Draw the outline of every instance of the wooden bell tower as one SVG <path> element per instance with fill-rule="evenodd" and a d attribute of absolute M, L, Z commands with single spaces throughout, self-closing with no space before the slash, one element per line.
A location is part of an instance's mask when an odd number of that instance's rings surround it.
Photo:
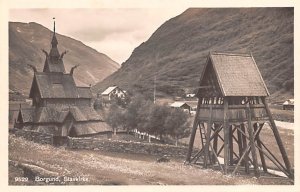
<path fill-rule="evenodd" d="M 205 168 L 216 165 L 226 174 L 230 173 L 235 174 L 241 167 L 245 167 L 245 172 L 249 174 L 253 170 L 256 176 L 259 177 L 261 168 L 264 172 L 268 172 L 267 160 L 271 162 L 282 172 L 290 178 L 294 177 L 289 160 L 278 131 L 273 119 L 266 100 L 269 93 L 255 62 L 251 54 L 210 53 L 200 79 L 200 86 L 197 93 L 198 101 L 197 109 L 190 140 L 188 153 L 186 159 L 186 163 L 201 164 Z M 280 161 L 264 143 L 264 138 L 260 136 L 260 132 L 264 127 L 265 123 L 269 123 L 284 163 Z M 201 140 L 201 147 L 199 151 L 193 151 L 196 132 L 199 128 Z"/>

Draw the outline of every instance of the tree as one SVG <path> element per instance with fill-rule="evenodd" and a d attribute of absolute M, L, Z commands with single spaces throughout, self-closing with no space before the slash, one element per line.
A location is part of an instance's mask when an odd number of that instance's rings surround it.
<path fill-rule="evenodd" d="M 183 111 L 180 109 L 174 108 L 176 109 L 171 109 L 171 110 L 167 118 L 165 119 L 164 126 L 167 131 L 168 135 L 169 135 L 175 139 L 175 144 L 177 147 L 178 143 L 178 139 L 185 137 L 189 135 L 189 131 L 188 126 L 189 128 L 188 118 L 188 114 Z"/>
<path fill-rule="evenodd" d="M 138 131 L 147 133 L 149 141 L 150 143 L 151 141 L 151 139 L 149 133 L 149 129 L 150 125 L 149 121 L 150 115 L 150 108 L 154 105 L 152 101 L 148 100 L 144 100 L 146 101 L 142 103 L 144 104 L 139 108 L 138 113 L 137 119 L 138 119 L 137 129 Z"/>
<path fill-rule="evenodd" d="M 129 104 L 130 100 L 130 97 L 125 94 L 125 95 L 124 97 L 120 97 L 117 95 L 112 95 L 111 98 L 111 103 L 114 104 L 115 104 L 123 108 L 127 108 L 125 107 Z"/>
<path fill-rule="evenodd" d="M 138 129 L 138 125 L 143 121 L 143 118 L 141 114 L 143 114 L 144 111 L 146 111 L 146 106 L 145 108 L 146 103 L 148 103 L 142 95 L 136 95 L 136 96 L 132 98 L 130 103 L 128 104 L 124 113 L 124 121 L 126 125 L 127 131 L 134 129 Z"/>
<path fill-rule="evenodd" d="M 96 98 L 94 102 L 94 108 L 95 110 L 99 110 L 103 108 L 102 102 L 100 98 Z"/>
<path fill-rule="evenodd" d="M 156 135 L 159 135 L 160 139 L 161 140 L 162 140 L 162 136 L 166 134 L 165 124 L 165 120 L 169 114 L 169 108 L 166 106 L 152 105 L 149 110 L 149 120 L 148 118 L 146 129 L 148 133 Z"/>
<path fill-rule="evenodd" d="M 109 112 L 107 116 L 107 122 L 113 129 L 116 134 L 116 129 L 122 128 L 127 130 L 127 132 L 133 129 L 137 129 L 138 131 L 153 135 L 159 136 L 161 141 L 163 140 L 163 136 L 169 135 L 175 139 L 177 144 L 179 138 L 183 138 L 189 134 L 188 115 L 180 109 L 173 109 L 167 106 L 163 105 L 154 105 L 151 101 L 147 100 L 141 95 L 136 95 L 138 96 L 133 97 L 130 103 L 124 109 L 116 103 L 113 103 L 110 107 Z"/>
<path fill-rule="evenodd" d="M 150 114 L 150 108 L 154 105 L 151 101 L 147 100 L 142 103 L 142 104 L 139 108 L 137 112 L 137 117 L 138 121 L 137 126 L 138 131 L 143 132 L 148 132 L 149 128 L 148 129 L 149 125 L 148 125 Z"/>
<path fill-rule="evenodd" d="M 114 134 L 116 134 L 117 129 L 122 128 L 124 129 L 126 126 L 126 122 L 124 117 L 125 117 L 123 110 L 118 106 L 116 104 L 112 104 L 109 109 L 108 116 L 107 114 L 106 121 L 113 129 Z"/>

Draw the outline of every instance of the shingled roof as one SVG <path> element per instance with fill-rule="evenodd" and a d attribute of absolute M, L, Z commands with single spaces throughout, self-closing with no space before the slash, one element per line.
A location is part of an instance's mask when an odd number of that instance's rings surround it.
<path fill-rule="evenodd" d="M 71 113 L 76 122 L 82 121 L 80 122 L 87 121 L 103 121 L 103 119 L 95 110 L 90 107 L 81 106 L 79 107 L 74 106 L 72 107 L 43 107 L 39 108 L 36 114 L 35 118 L 35 122 L 40 123 L 62 123 L 65 119 L 68 114 Z"/>
<path fill-rule="evenodd" d="M 54 59 L 54 61 L 49 58 L 46 58 L 46 59 L 43 71 L 46 72 L 61 72 L 65 73 L 66 71 L 64 65 L 63 60 L 59 59 L 56 61 Z M 57 49 L 56 50 L 58 53 Z"/>
<path fill-rule="evenodd" d="M 112 132 L 112 129 L 107 123 L 103 122 L 87 122 L 89 123 L 83 122 L 76 122 L 73 124 L 74 130 L 75 128 L 76 135 L 81 136 L 86 135 L 90 135 L 102 132 L 103 133 L 108 132 Z M 39 132 L 56 135 L 60 135 L 59 131 L 58 126 L 54 125 L 40 124 L 36 126 L 36 130 Z"/>
<path fill-rule="evenodd" d="M 186 103 L 184 102 L 175 102 L 170 105 L 170 106 L 175 108 L 179 108 L 183 106 L 191 107 Z"/>
<path fill-rule="evenodd" d="M 90 88 L 91 87 L 77 87 L 77 91 L 78 91 L 79 98 L 92 98 L 92 94 Z"/>
<path fill-rule="evenodd" d="M 32 108 L 30 108 L 22 109 L 22 107 L 19 111 L 18 117 L 19 115 L 22 119 L 22 122 L 25 123 L 32 123 L 34 120 L 34 110 L 36 109 Z"/>
<path fill-rule="evenodd" d="M 200 86 L 203 76 L 205 75 L 207 66 L 211 64 L 216 75 L 219 86 L 221 90 L 223 96 L 268 96 L 269 93 L 257 66 L 252 55 L 248 54 L 241 54 L 219 53 L 210 53 L 204 70 L 200 82 Z"/>
<path fill-rule="evenodd" d="M 92 96 L 89 87 L 76 87 L 76 85 L 73 78 L 70 74 L 56 73 L 49 73 L 40 72 L 36 73 L 34 78 L 29 97 L 31 98 L 33 97 L 34 87 L 38 87 L 37 88 L 41 96 L 41 98 L 91 98 Z"/>
<path fill-rule="evenodd" d="M 112 130 L 112 129 L 107 123 L 103 122 L 90 122 L 87 124 L 83 122 L 76 122 L 74 125 L 75 131 L 77 135 L 88 135 L 95 134 L 101 132 L 111 132 Z"/>

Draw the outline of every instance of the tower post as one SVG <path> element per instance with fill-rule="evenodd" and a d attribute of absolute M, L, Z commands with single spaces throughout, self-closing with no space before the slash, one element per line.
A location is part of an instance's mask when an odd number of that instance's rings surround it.
<path fill-rule="evenodd" d="M 224 122 L 223 126 L 224 136 L 224 167 L 225 165 L 224 170 L 225 174 L 229 173 L 228 172 L 229 158 L 229 130 L 228 113 L 228 98 L 225 97 L 224 100 Z"/>
<path fill-rule="evenodd" d="M 202 99 L 203 98 L 198 98 L 197 110 L 196 113 L 194 121 L 192 130 L 190 139 L 188 153 L 187 152 L 186 162 L 189 163 L 190 163 L 192 151 L 193 151 L 193 147 L 196 133 L 198 125 L 199 119 L 198 121 L 199 115 L 200 107 Z"/>
<path fill-rule="evenodd" d="M 278 130 L 271 113 L 267 103 L 265 97 L 262 97 L 262 101 L 264 105 L 271 125 L 271 128 L 275 137 L 275 138 L 283 159 L 288 173 L 290 174 L 289 176 L 292 180 L 294 177 L 294 176 L 291 170 L 291 166 L 286 152 L 279 134 Z"/>
<path fill-rule="evenodd" d="M 251 111 L 249 103 L 247 104 L 248 106 L 247 110 L 248 122 L 248 127 L 247 125 L 248 130 L 251 149 L 252 159 L 253 159 L 253 163 L 255 174 L 258 178 L 259 174 L 258 165 L 256 151 L 255 143 L 255 139 L 254 137 L 252 124 Z"/>

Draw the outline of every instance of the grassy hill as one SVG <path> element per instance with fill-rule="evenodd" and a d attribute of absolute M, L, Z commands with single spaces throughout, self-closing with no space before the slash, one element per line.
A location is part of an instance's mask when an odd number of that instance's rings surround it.
<path fill-rule="evenodd" d="M 13 92 L 18 92 L 28 96 L 33 76 L 33 71 L 26 65 L 29 64 L 34 65 L 40 71 L 42 71 L 45 60 L 45 56 L 41 50 L 41 49 L 50 50 L 52 36 L 52 32 L 48 29 L 41 25 L 36 23 L 27 23 L 9 22 L 9 89 Z M 119 68 L 119 64 L 114 61 L 104 54 L 100 53 L 93 49 L 85 45 L 81 42 L 63 35 L 57 34 L 56 36 L 58 40 L 58 48 L 61 54 L 64 50 L 69 50 L 64 59 L 65 66 L 68 73 L 71 67 L 78 64 L 81 66 L 75 72 L 75 79 L 77 84 L 84 85 L 94 84 L 97 82 L 102 80 L 109 75 L 114 72 Z"/>
<path fill-rule="evenodd" d="M 260 70 L 273 99 L 278 100 L 282 100 L 286 98 L 293 97 L 294 75 L 294 71 L 293 18 L 294 12 L 293 8 L 217 8 L 190 8 L 181 14 L 167 21 L 157 29 L 147 41 L 143 43 L 135 49 L 129 59 L 123 63 L 121 68 L 103 81 L 97 84 L 93 88 L 94 92 L 102 91 L 108 86 L 114 84 L 133 92 L 138 91 L 148 95 L 152 95 L 155 74 L 157 78 L 157 90 L 164 95 L 177 95 L 185 91 L 189 92 L 194 90 L 198 82 L 209 51 L 252 53 Z"/>

